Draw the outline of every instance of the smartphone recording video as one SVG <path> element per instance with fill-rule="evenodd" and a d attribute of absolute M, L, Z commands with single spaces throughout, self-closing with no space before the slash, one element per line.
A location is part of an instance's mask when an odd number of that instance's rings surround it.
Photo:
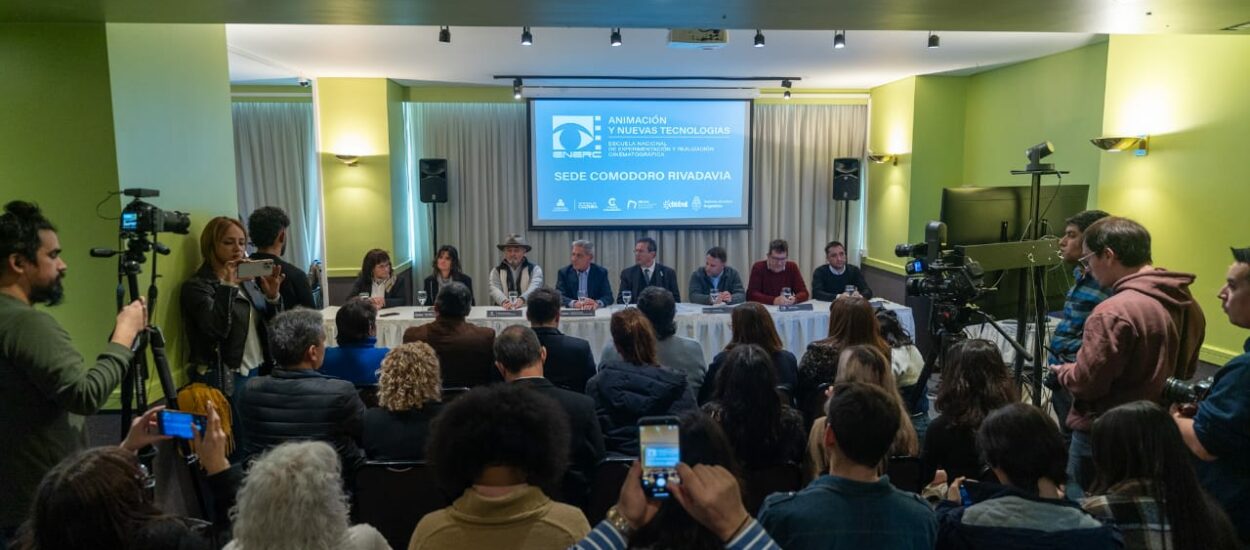
<path fill-rule="evenodd" d="M 193 441 L 196 433 L 192 426 L 202 434 L 206 428 L 206 417 L 188 412 L 169 410 L 162 410 L 157 415 L 159 434 Z"/>
<path fill-rule="evenodd" d="M 274 261 L 270 259 L 247 261 L 243 261 L 238 264 L 237 271 L 238 277 L 243 279 L 267 276 L 271 274 L 274 266 Z"/>
<path fill-rule="evenodd" d="M 649 499 L 665 499 L 671 496 L 670 484 L 679 483 L 676 467 L 680 460 L 679 418 L 670 416 L 663 417 L 645 417 L 639 420 L 640 448 L 642 463 L 642 488 Z"/>

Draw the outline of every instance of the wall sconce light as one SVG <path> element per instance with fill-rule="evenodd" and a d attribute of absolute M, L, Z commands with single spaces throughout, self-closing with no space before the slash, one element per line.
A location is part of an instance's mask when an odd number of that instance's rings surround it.
<path fill-rule="evenodd" d="M 894 166 L 897 166 L 898 160 L 898 155 L 884 154 L 874 154 L 870 152 L 867 156 L 867 159 L 874 164 L 884 164 L 888 163 Z"/>
<path fill-rule="evenodd" d="M 1129 150 L 1133 150 L 1135 156 L 1146 156 L 1148 152 L 1148 144 L 1149 136 L 1144 135 L 1133 137 L 1106 137 L 1091 139 L 1091 143 L 1097 147 L 1107 152 L 1119 152 Z"/>
<path fill-rule="evenodd" d="M 359 159 L 359 155 L 336 154 L 334 157 L 344 164 L 348 166 L 353 167 L 357 166 Z"/>

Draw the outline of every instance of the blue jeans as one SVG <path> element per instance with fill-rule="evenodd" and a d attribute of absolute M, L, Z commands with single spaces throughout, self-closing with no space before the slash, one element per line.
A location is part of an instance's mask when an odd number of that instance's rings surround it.
<path fill-rule="evenodd" d="M 246 436 L 242 426 L 243 422 L 240 413 L 240 406 L 244 387 L 248 379 L 255 377 L 258 373 L 258 369 L 252 369 L 247 376 L 240 375 L 236 370 L 233 374 L 233 389 L 230 398 L 232 413 L 232 428 L 235 445 L 234 450 L 230 458 L 232 463 L 241 463 L 248 458 L 244 452 Z"/>
<path fill-rule="evenodd" d="M 1071 435 L 1067 468 L 1068 479 L 1065 488 L 1065 495 L 1069 500 L 1078 501 L 1084 498 L 1085 494 L 1083 488 L 1088 486 L 1092 478 L 1093 473 L 1092 454 L 1092 447 L 1090 441 L 1090 433 L 1074 430 Z"/>

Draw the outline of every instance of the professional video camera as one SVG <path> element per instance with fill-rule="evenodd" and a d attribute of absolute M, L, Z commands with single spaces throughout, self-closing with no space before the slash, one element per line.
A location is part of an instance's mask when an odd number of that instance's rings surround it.
<path fill-rule="evenodd" d="M 179 234 L 188 234 L 191 222 L 189 214 L 179 211 L 164 211 L 149 203 L 142 201 L 141 198 L 159 196 L 160 192 L 156 190 L 139 188 L 132 188 L 121 191 L 124 195 L 134 197 L 133 201 L 126 205 L 121 212 L 121 224 L 120 228 L 123 233 L 137 234 L 167 232 Z"/>
<path fill-rule="evenodd" d="M 942 304 L 963 305 L 977 299 L 987 291 L 983 283 L 984 270 L 978 262 L 970 258 L 961 250 L 943 250 L 942 246 L 945 241 L 946 227 L 943 222 L 933 221 L 926 226 L 924 243 L 897 245 L 895 251 L 897 257 L 912 258 L 905 266 L 907 275 L 906 288 L 908 296 L 923 296 Z"/>

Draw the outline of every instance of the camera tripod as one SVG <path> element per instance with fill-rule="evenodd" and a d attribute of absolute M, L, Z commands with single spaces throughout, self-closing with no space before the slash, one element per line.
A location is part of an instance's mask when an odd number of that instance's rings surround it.
<path fill-rule="evenodd" d="M 993 316 L 973 304 L 955 304 L 934 302 L 931 307 L 929 329 L 931 340 L 938 343 L 930 351 L 917 381 L 903 398 L 909 409 L 924 395 L 928 381 L 935 370 L 940 370 L 940 365 L 944 364 L 949 348 L 966 337 L 963 328 L 973 324 L 973 316 L 979 316 L 981 320 L 995 329 L 1016 351 L 1017 357 L 1032 361 L 1034 356 L 1020 343 L 1009 335 Z"/>

